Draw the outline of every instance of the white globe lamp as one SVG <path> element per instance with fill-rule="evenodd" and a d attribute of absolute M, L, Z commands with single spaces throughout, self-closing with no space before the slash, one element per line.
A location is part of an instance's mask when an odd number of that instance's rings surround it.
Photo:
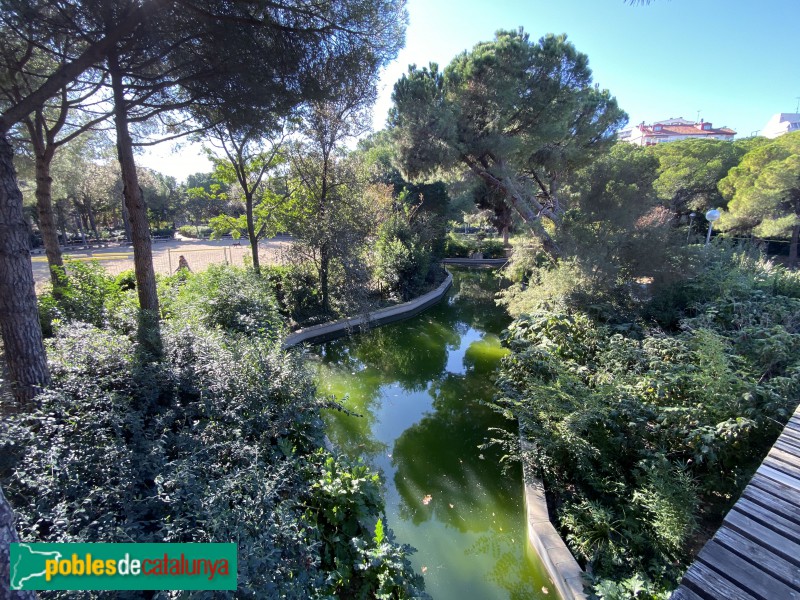
<path fill-rule="evenodd" d="M 713 223 L 719 219 L 721 215 L 720 209 L 712 209 L 706 212 L 705 216 L 709 224 L 706 241 L 706 246 L 710 243 L 710 239 L 713 225 Z"/>

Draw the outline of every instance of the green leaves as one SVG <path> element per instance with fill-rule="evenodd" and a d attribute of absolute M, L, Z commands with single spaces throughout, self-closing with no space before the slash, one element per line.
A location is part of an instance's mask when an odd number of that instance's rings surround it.
<path fill-rule="evenodd" d="M 558 195 L 558 185 L 566 172 L 585 163 L 610 144 L 612 133 L 627 119 L 611 95 L 592 86 L 587 57 L 579 52 L 562 36 L 548 35 L 534 44 L 522 29 L 515 31 L 498 31 L 493 42 L 484 42 L 456 57 L 441 74 L 436 64 L 420 69 L 414 66 L 395 85 L 390 121 L 400 163 L 407 176 L 417 178 L 464 167 L 501 195 L 540 236 L 547 237 L 537 222 L 541 216 L 559 226 L 563 214 Z"/>
<path fill-rule="evenodd" d="M 533 448 L 530 458 L 546 481 L 571 548 L 590 565 L 598 578 L 596 592 L 604 598 L 656 597 L 675 586 L 694 548 L 697 523 L 718 520 L 738 495 L 780 431 L 800 392 L 800 293 L 794 273 L 766 268 L 765 264 L 720 254 L 693 283 L 698 300 L 672 336 L 636 322 L 623 329 L 597 323 L 583 310 L 542 310 L 518 317 L 507 329 L 504 341 L 512 352 L 502 363 L 495 402 L 500 412 L 517 417 Z"/>
<path fill-rule="evenodd" d="M 729 202 L 727 211 L 723 212 L 718 226 L 723 230 L 746 232 L 751 231 L 760 237 L 788 237 L 793 234 L 791 256 L 797 260 L 797 232 L 800 227 L 800 132 L 793 132 L 779 137 L 768 143 L 755 147 L 742 158 L 741 163 L 730 171 L 727 177 L 719 182 L 719 190 Z"/>
<path fill-rule="evenodd" d="M 375 529 L 375 533 L 374 542 L 379 545 L 383 542 L 385 537 L 383 523 L 381 519 L 378 519 L 376 523 Z"/>

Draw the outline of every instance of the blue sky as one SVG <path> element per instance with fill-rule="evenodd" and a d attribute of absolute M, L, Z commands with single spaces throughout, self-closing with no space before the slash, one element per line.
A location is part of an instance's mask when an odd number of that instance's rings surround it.
<path fill-rule="evenodd" d="M 631 124 L 678 116 L 693 120 L 698 116 L 718 126 L 728 125 L 744 137 L 761 129 L 775 112 L 795 112 L 800 92 L 800 0 L 653 0 L 649 5 L 633 6 L 621 0 L 408 0 L 409 23 L 405 48 L 383 74 L 373 119 L 376 130 L 384 126 L 393 84 L 406 71 L 408 64 L 426 65 L 434 61 L 445 67 L 455 55 L 481 41 L 490 40 L 498 29 L 515 29 L 521 25 L 535 40 L 547 33 L 566 33 L 578 50 L 588 55 L 595 81 L 615 95 L 621 107 L 628 112 Z M 192 150 L 171 157 L 165 147 L 141 163 L 182 179 L 191 172 L 207 170 L 205 160 Z"/>

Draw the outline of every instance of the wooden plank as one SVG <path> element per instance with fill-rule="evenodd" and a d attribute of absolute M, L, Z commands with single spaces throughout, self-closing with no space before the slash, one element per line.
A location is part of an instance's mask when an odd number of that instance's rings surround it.
<path fill-rule="evenodd" d="M 782 471 L 788 475 L 800 481 L 800 465 L 790 462 L 791 457 L 787 457 L 786 454 L 781 451 L 780 453 L 772 453 L 766 458 L 762 464 Z"/>
<path fill-rule="evenodd" d="M 800 435 L 796 430 L 789 428 L 784 428 L 778 439 L 780 439 L 788 441 L 794 445 L 800 444 Z"/>
<path fill-rule="evenodd" d="M 775 553 L 786 558 L 800 556 L 800 544 L 795 543 L 788 539 L 780 533 L 747 516 L 746 514 L 733 510 L 731 510 L 725 520 L 725 526 L 729 527 L 746 537 L 756 539 L 763 545 L 774 549 Z"/>
<path fill-rule="evenodd" d="M 787 451 L 775 445 L 768 455 L 769 458 L 780 461 L 789 465 L 800 471 L 800 457 L 790 451 Z"/>
<path fill-rule="evenodd" d="M 791 477 L 799 481 L 800 481 L 800 466 L 796 466 L 774 457 L 770 453 L 764 460 L 761 467 L 767 466 L 782 471 Z"/>
<path fill-rule="evenodd" d="M 794 416 L 793 418 L 788 421 L 786 427 L 785 425 L 785 430 L 788 429 L 791 431 L 795 431 L 800 434 L 800 421 L 796 420 Z"/>
<path fill-rule="evenodd" d="M 774 446 L 796 455 L 800 455 L 800 440 L 794 441 L 787 436 L 781 436 L 776 442 Z"/>
<path fill-rule="evenodd" d="M 800 528 L 800 506 L 787 500 L 786 498 L 774 493 L 773 489 L 777 487 L 777 484 L 770 489 L 766 490 L 760 488 L 751 483 L 745 490 L 742 497 L 762 506 L 792 521 L 799 530 Z"/>
<path fill-rule="evenodd" d="M 728 579 L 696 560 L 686 572 L 680 586 L 689 589 L 705 598 L 725 598 L 729 600 L 757 600 L 754 596 L 741 589 Z"/>
<path fill-rule="evenodd" d="M 768 465 L 763 465 L 757 470 L 760 474 L 770 479 L 772 479 L 785 485 L 800 493 L 800 481 L 793 477 L 779 470 L 777 470 Z"/>
<path fill-rule="evenodd" d="M 732 511 L 737 511 L 747 515 L 756 520 L 762 522 L 765 526 L 775 530 L 785 537 L 799 544 L 800 544 L 800 531 L 794 523 L 761 506 L 750 501 L 746 498 L 741 498 L 732 509 Z"/>
<path fill-rule="evenodd" d="M 779 498 L 785 503 L 800 507 L 800 493 L 790 487 L 779 482 L 765 477 L 760 473 L 757 472 L 744 492 L 746 492 L 752 488 Z"/>
<path fill-rule="evenodd" d="M 708 596 L 702 596 L 694 592 L 685 586 L 682 585 L 674 591 L 670 597 L 670 600 L 708 600 Z"/>
<path fill-rule="evenodd" d="M 785 559 L 775 554 L 769 549 L 729 528 L 723 527 L 715 534 L 714 539 L 721 545 L 756 565 L 758 569 L 766 572 L 774 578 L 778 579 L 800 593 L 800 561 L 796 557 L 794 561 Z"/>
<path fill-rule="evenodd" d="M 719 573 L 724 573 L 726 577 L 732 580 L 736 586 L 756 596 L 767 599 L 778 599 L 791 600 L 800 599 L 800 591 L 795 590 L 764 572 L 756 565 L 740 557 L 712 539 L 699 554 L 697 559 Z"/>

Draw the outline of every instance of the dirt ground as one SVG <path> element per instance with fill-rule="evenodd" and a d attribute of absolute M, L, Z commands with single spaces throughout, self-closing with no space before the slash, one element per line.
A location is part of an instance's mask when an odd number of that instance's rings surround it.
<path fill-rule="evenodd" d="M 250 247 L 244 242 L 238 244 L 230 239 L 218 240 L 194 240 L 185 238 L 164 241 L 154 240 L 152 248 L 155 272 L 164 274 L 175 273 L 182 255 L 192 271 L 202 271 L 210 265 L 227 263 L 241 266 L 250 262 Z M 109 243 L 108 247 L 92 249 L 61 247 L 65 258 L 83 261 L 98 260 L 109 274 L 116 275 L 123 271 L 133 269 L 133 250 L 129 243 Z M 291 243 L 291 238 L 283 237 L 260 241 L 259 247 L 260 260 L 262 264 L 281 264 Z M 33 273 L 38 292 L 49 280 L 47 260 L 42 248 L 32 254 Z"/>

